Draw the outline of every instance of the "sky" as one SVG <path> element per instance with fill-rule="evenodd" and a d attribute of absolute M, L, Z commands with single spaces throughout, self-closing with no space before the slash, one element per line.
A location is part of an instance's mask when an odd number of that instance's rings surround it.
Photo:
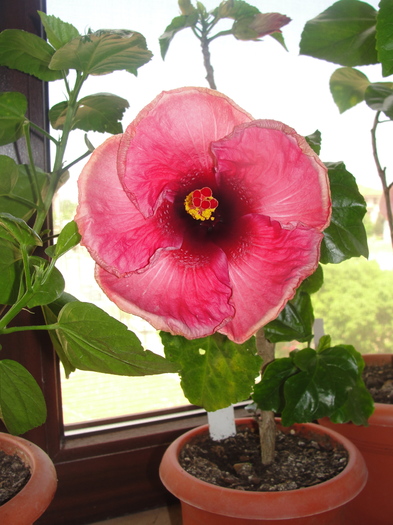
<path fill-rule="evenodd" d="M 300 35 L 306 22 L 334 3 L 330 0 L 249 0 L 262 12 L 279 12 L 288 16 L 293 20 L 282 29 L 288 51 L 269 36 L 258 42 L 237 41 L 232 35 L 219 38 L 210 45 L 211 58 L 215 73 L 217 88 L 256 118 L 279 120 L 295 128 L 299 134 L 308 135 L 319 129 L 322 134 L 321 159 L 326 162 L 343 161 L 361 186 L 380 189 L 380 184 L 372 156 L 370 135 L 374 114 L 364 103 L 340 115 L 329 91 L 329 78 L 333 71 L 339 66 L 299 54 Z M 162 91 L 184 86 L 208 86 L 199 43 L 189 28 L 177 33 L 170 46 L 165 61 L 161 59 L 158 39 L 172 19 L 179 15 L 178 0 L 113 0 L 108 4 L 108 0 L 47 0 L 47 12 L 75 25 L 80 32 L 102 29 L 130 29 L 143 33 L 154 56 L 150 62 L 139 69 L 137 77 L 125 72 L 88 78 L 82 96 L 99 92 L 109 92 L 128 99 L 130 106 L 122 120 L 125 126 L 137 115 L 139 111 Z M 389 168 L 390 156 L 388 134 L 393 131 L 388 123 L 379 138 L 381 162 Z M 73 160 L 73 156 L 85 151 L 82 133 L 75 136 L 71 144 L 68 161 Z M 359 68 L 373 81 L 382 81 L 379 65 Z M 62 100 L 62 85 L 57 81 L 51 87 L 51 104 Z M 96 146 L 105 139 L 106 135 L 91 133 L 89 139 Z M 208 10 L 215 8 L 221 0 L 205 0 L 204 4 Z M 82 167 L 80 163 L 72 172 L 72 177 L 76 179 Z M 370 0 L 369 4 L 378 7 L 378 0 Z M 223 22 L 220 28 L 227 29 L 228 23 Z M 70 187 L 67 191 L 75 191 Z"/>

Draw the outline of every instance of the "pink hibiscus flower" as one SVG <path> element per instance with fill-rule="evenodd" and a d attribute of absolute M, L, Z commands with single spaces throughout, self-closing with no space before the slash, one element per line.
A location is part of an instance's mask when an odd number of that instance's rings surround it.
<path fill-rule="evenodd" d="M 84 244 L 96 262 L 96 279 L 107 296 L 123 310 L 146 319 L 157 329 L 191 338 L 200 338 L 219 331 L 238 343 L 244 342 L 262 326 L 275 318 L 293 296 L 300 283 L 315 270 L 318 264 L 322 230 L 329 224 L 331 205 L 327 170 L 303 138 L 287 125 L 271 120 L 256 120 L 221 93 L 203 88 L 184 88 L 162 93 L 138 115 L 123 134 L 112 137 L 94 151 L 79 179 L 79 202 L 76 219 Z"/>

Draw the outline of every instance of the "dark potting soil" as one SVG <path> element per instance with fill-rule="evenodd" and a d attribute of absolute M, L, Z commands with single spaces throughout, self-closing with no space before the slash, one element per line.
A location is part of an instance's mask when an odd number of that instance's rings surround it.
<path fill-rule="evenodd" d="M 348 453 L 342 446 L 332 447 L 330 440 L 326 439 L 321 441 L 319 435 L 315 440 L 305 438 L 296 434 L 292 429 L 288 435 L 278 430 L 276 445 L 275 462 L 269 466 L 263 466 L 260 457 L 260 448 L 258 431 L 247 428 L 239 428 L 236 435 L 220 441 L 214 441 L 207 435 L 198 436 L 192 443 L 186 445 L 181 452 L 179 460 L 181 465 L 188 473 L 206 482 L 228 488 L 252 491 L 277 491 L 292 490 L 318 484 L 339 474 L 346 467 L 348 460 Z"/>
<path fill-rule="evenodd" d="M 30 478 L 30 470 L 17 455 L 9 455 L 2 451 L 0 451 L 0 505 L 4 504 L 20 491 L 26 484 Z"/>
<path fill-rule="evenodd" d="M 363 378 L 365 383 L 375 402 L 387 404 L 393 404 L 393 368 L 391 362 L 381 366 L 366 366 L 363 373 Z"/>

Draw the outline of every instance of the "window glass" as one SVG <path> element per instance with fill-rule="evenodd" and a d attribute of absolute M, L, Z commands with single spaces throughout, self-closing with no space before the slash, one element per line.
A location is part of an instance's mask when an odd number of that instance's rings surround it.
<path fill-rule="evenodd" d="M 218 88 L 255 117 L 280 120 L 293 127 L 301 134 L 308 135 L 319 129 L 322 133 L 322 161 L 344 161 L 348 170 L 354 174 L 367 201 L 370 213 L 367 219 L 370 236 L 371 257 L 378 268 L 391 270 L 393 266 L 392 250 L 384 234 L 384 224 L 378 209 L 381 190 L 371 151 L 369 130 L 372 125 L 373 113 L 363 104 L 340 116 L 329 91 L 329 78 L 337 66 L 327 62 L 299 55 L 300 35 L 305 23 L 332 4 L 331 0 L 316 0 L 310 3 L 299 0 L 249 0 L 263 12 L 279 12 L 290 17 L 293 21 L 282 29 L 288 51 L 269 36 L 261 42 L 242 42 L 228 35 L 211 43 L 211 58 Z M 164 62 L 161 57 L 158 39 L 172 19 L 180 14 L 177 0 L 114 0 L 111 4 L 103 0 L 47 0 L 47 12 L 75 25 L 80 32 L 105 28 L 130 29 L 143 33 L 154 56 L 150 62 L 139 69 L 137 77 L 125 72 L 89 78 L 81 95 L 103 92 L 113 93 L 128 100 L 130 105 L 124 116 L 123 125 L 130 123 L 140 110 L 162 91 L 188 85 L 207 86 L 199 43 L 189 28 L 181 31 L 174 37 Z M 62 385 L 65 423 L 72 423 L 142 412 L 186 404 L 177 375 L 156 376 L 140 378 L 115 377 L 77 371 Z M 122 313 L 103 295 L 93 277 L 94 264 L 83 247 L 78 247 L 60 260 L 58 265 L 66 277 L 67 291 L 80 299 L 92 302 L 103 308 L 136 331 L 145 347 L 162 353 L 158 333 L 145 322 Z M 70 170 L 70 179 L 59 192 L 54 208 L 55 225 L 58 230 L 74 216 L 77 199 L 76 181 L 83 165 L 84 160 Z M 85 152 L 84 133 L 76 131 L 71 138 L 67 158 L 69 163 Z M 64 99 L 64 89 L 61 81 L 50 84 L 50 106 Z M 335 340 L 333 325 L 323 298 L 316 303 L 316 314 L 327 318 L 327 328 Z M 89 132 L 88 139 L 97 147 L 107 136 Z M 381 78 L 379 66 L 368 66 L 367 75 Z M 203 0 L 207 10 L 215 8 L 220 0 Z M 222 29 L 230 28 L 231 22 L 223 22 Z M 378 0 L 370 0 L 370 4 L 377 8 Z M 327 280 L 333 278 L 326 268 Z M 338 311 L 337 320 L 343 316 Z"/>

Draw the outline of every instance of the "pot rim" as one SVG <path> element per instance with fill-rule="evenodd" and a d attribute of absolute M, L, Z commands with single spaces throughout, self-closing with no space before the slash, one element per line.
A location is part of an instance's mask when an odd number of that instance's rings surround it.
<path fill-rule="evenodd" d="M 57 476 L 56 471 L 52 462 L 48 455 L 39 447 L 33 443 L 23 438 L 5 433 L 0 433 L 0 449 L 9 455 L 17 454 L 31 470 L 31 477 L 25 486 L 10 500 L 0 506 L 0 511 L 1 523 L 5 525 L 10 524 L 17 525 L 21 523 L 28 523 L 27 519 L 31 518 L 30 524 L 40 517 L 49 505 L 53 498 L 57 487 Z"/>
<path fill-rule="evenodd" d="M 219 513 L 231 517 L 254 519 L 287 519 L 295 517 L 303 517 L 324 512 L 331 510 L 343 505 L 352 499 L 363 489 L 367 479 L 367 469 L 363 458 L 357 448 L 348 439 L 334 431 L 312 423 L 296 424 L 289 427 L 302 431 L 310 430 L 320 434 L 328 435 L 333 441 L 343 445 L 349 453 L 349 462 L 342 472 L 333 478 L 320 484 L 309 487 L 289 491 L 275 492 L 256 492 L 225 488 L 214 485 L 198 479 L 186 472 L 180 465 L 178 461 L 179 454 L 184 445 L 193 437 L 208 430 L 208 424 L 191 430 L 182 435 L 171 444 L 164 455 L 160 467 L 160 474 L 161 480 L 168 490 L 183 502 L 215 514 Z M 235 420 L 237 425 L 252 424 L 254 418 L 244 418 Z M 225 503 L 225 510 L 217 511 Z M 278 425 L 280 420 L 276 418 Z M 191 482 L 192 488 L 188 487 Z"/>
<path fill-rule="evenodd" d="M 368 421 L 370 425 L 376 425 L 380 426 L 393 427 L 393 405 L 375 402 L 374 405 L 374 412 L 370 417 Z M 383 354 L 363 354 L 362 356 L 364 360 L 367 365 L 381 365 L 385 364 L 389 362 L 393 362 L 393 354 L 381 353 Z"/>

